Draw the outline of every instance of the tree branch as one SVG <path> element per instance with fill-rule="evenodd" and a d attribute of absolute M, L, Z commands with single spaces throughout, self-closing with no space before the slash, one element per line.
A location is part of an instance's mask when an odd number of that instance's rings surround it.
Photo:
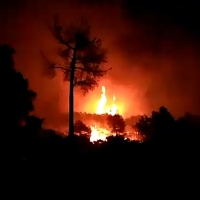
<path fill-rule="evenodd" d="M 58 21 L 58 17 L 56 16 L 55 15 L 54 21 L 54 25 L 55 35 L 57 39 L 58 39 L 60 43 L 65 45 L 69 48 L 73 50 L 76 49 L 74 48 L 67 42 L 63 39 L 61 35 L 62 27 L 60 26 L 58 26 L 57 21 Z"/>
<path fill-rule="evenodd" d="M 96 87 L 94 86 L 99 84 L 95 81 L 91 82 L 91 80 L 89 80 L 85 79 L 85 80 L 76 81 L 74 84 L 74 86 L 78 86 L 82 87 L 83 91 L 84 89 L 86 93 L 89 89 L 90 87 L 90 89 Z M 83 87 L 86 86 L 85 88 Z"/>
<path fill-rule="evenodd" d="M 82 61 L 76 61 L 76 64 L 82 64 Z"/>
<path fill-rule="evenodd" d="M 94 73 L 94 74 L 99 72 L 104 73 L 105 73 L 110 70 L 112 69 L 112 67 L 108 69 L 104 70 L 98 69 L 100 70 L 89 68 L 77 67 L 76 65 L 75 70 L 79 69 L 77 70 L 81 70 L 89 73 L 89 72 Z"/>
<path fill-rule="evenodd" d="M 60 69 L 64 71 L 69 71 L 71 70 L 63 67 L 58 66 L 54 66 L 53 68 L 58 69 Z"/>

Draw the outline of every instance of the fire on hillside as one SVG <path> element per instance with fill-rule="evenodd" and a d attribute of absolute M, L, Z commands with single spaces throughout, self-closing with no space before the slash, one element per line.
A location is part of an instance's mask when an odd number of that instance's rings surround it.
<path fill-rule="evenodd" d="M 135 129 L 131 126 L 138 120 L 138 116 L 135 116 L 133 122 L 131 122 L 131 124 L 129 119 L 125 121 L 126 126 L 125 131 L 119 132 L 116 135 L 115 131 L 113 134 L 109 127 L 107 121 L 108 116 L 112 116 L 121 115 L 123 118 L 123 107 L 117 105 L 117 99 L 115 95 L 112 95 L 113 98 L 111 100 L 107 98 L 106 91 L 106 87 L 102 85 L 101 90 L 102 92 L 97 104 L 96 110 L 94 110 L 94 113 L 86 113 L 75 112 L 75 120 L 80 122 L 80 121 L 87 125 L 90 129 L 89 134 L 87 131 L 85 132 L 82 131 L 81 134 L 85 134 L 87 135 L 92 143 L 99 141 L 107 141 L 108 136 L 114 136 L 119 135 L 123 136 L 125 140 L 136 141 L 143 141 L 143 138 L 141 134 Z M 66 126 L 59 126 L 61 127 L 55 129 L 62 135 L 66 135 L 67 134 L 64 134 L 68 132 Z M 80 135 L 80 133 L 79 132 L 75 132 L 76 135 Z M 67 121 L 65 117 L 64 116 L 65 120 L 63 121 Z"/>
<path fill-rule="evenodd" d="M 105 86 L 102 86 L 102 92 L 101 97 L 98 102 L 97 111 L 96 109 L 96 114 L 101 115 L 106 114 L 114 116 L 114 115 L 118 114 L 122 115 L 122 110 L 118 107 L 116 103 L 116 98 L 114 94 L 113 97 L 113 101 L 111 105 L 108 105 L 107 103 L 106 90 Z M 91 132 L 90 141 L 93 142 L 100 140 L 106 141 L 106 138 L 109 136 L 115 136 L 116 134 L 111 133 L 107 128 L 99 126 L 96 124 L 92 125 L 94 126 L 90 126 L 91 130 Z M 131 131 L 127 131 L 123 133 L 121 133 L 119 134 L 124 136 L 124 139 L 135 140 L 142 140 L 141 136 L 136 130 L 132 129 Z"/>

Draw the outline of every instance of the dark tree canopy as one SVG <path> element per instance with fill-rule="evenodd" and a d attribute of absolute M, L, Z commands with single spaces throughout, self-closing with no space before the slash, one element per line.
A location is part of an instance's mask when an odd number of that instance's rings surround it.
<path fill-rule="evenodd" d="M 86 126 L 87 125 L 83 123 L 83 122 L 79 120 L 75 122 L 74 127 L 74 131 L 75 133 L 79 133 L 80 134 L 85 133 L 89 134 L 91 131 L 91 129 L 90 128 Z"/>
<path fill-rule="evenodd" d="M 162 107 L 164 106 L 160 107 L 158 111 L 153 111 L 151 115 L 152 116 L 142 116 L 136 124 L 136 126 L 140 133 L 144 135 L 147 139 L 153 138 L 160 139 L 166 139 L 170 137 L 170 135 L 174 133 L 175 123 L 175 121 L 173 117 L 169 111 L 164 107 Z"/>
<path fill-rule="evenodd" d="M 125 125 L 126 127 L 125 121 L 121 115 L 117 114 L 113 116 L 112 115 L 108 115 L 107 121 L 112 133 L 117 133 L 115 134 L 122 133 L 125 131 Z"/>
<path fill-rule="evenodd" d="M 14 69 L 13 53 L 16 51 L 7 45 L 1 45 L 0 48 L 0 63 L 4 78 L 3 85 L 3 92 L 2 96 L 3 104 L 1 104 L 3 112 L 2 114 L 5 121 L 5 122 L 10 124 L 10 126 L 15 126 L 19 124 L 22 119 L 25 119 L 34 108 L 33 105 L 33 101 L 36 97 L 36 93 L 33 91 L 29 89 L 29 84 L 27 79 L 25 79 L 21 73 Z"/>
<path fill-rule="evenodd" d="M 13 69 L 14 69 L 14 66 L 13 55 L 15 52 L 15 50 L 13 48 L 6 44 L 2 45 L 0 45 L 0 58 L 1 70 L 6 71 Z"/>
<path fill-rule="evenodd" d="M 71 23 L 69 26 L 65 27 L 58 24 L 58 17 L 56 16 L 54 20 L 54 26 L 52 32 L 54 36 L 58 41 L 61 46 L 59 54 L 60 58 L 60 63 L 56 62 L 52 62 L 47 60 L 49 71 L 54 74 L 55 69 L 59 69 L 63 71 L 65 81 L 69 81 L 69 135 L 72 136 L 74 135 L 74 87 L 79 87 L 83 92 L 84 95 L 90 90 L 94 89 L 97 86 L 100 79 L 102 77 L 107 73 L 109 69 L 103 69 L 102 64 L 106 62 L 106 52 L 101 46 L 101 40 L 96 38 L 91 38 L 90 32 L 90 28 L 89 24 L 85 21 L 81 21 L 80 25 L 77 26 Z"/>
<path fill-rule="evenodd" d="M 42 129 L 42 125 L 44 121 L 44 119 L 38 117 L 33 115 L 29 116 L 28 115 L 26 122 L 27 127 L 29 127 L 35 130 L 41 130 Z"/>
<path fill-rule="evenodd" d="M 50 67 L 49 72 L 52 74 L 56 74 L 53 72 L 56 68 L 62 70 L 64 74 L 64 80 L 70 81 L 71 71 L 72 73 L 71 65 L 74 58 L 75 70 L 74 80 L 73 82 L 74 86 L 78 87 L 82 90 L 84 94 L 98 86 L 98 82 L 102 76 L 103 76 L 111 69 L 104 69 L 103 63 L 107 62 L 106 57 L 106 51 L 101 45 L 101 40 L 97 38 L 91 38 L 91 28 L 88 22 L 82 20 L 80 24 L 76 25 L 72 23 L 66 27 L 58 25 L 58 17 L 55 17 L 53 30 L 52 31 L 54 36 L 59 42 L 62 46 L 60 50 L 59 55 L 61 59 L 60 63 L 55 62 L 50 60 Z"/>

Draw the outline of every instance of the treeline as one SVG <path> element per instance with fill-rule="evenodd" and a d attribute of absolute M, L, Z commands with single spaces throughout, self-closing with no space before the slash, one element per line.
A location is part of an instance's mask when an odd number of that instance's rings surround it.
<path fill-rule="evenodd" d="M 54 130 L 50 130 L 43 128 L 43 119 L 37 116 L 32 115 L 32 111 L 34 110 L 33 102 L 36 97 L 36 93 L 29 88 L 28 80 L 24 78 L 22 74 L 18 71 L 15 68 L 12 56 L 15 51 L 8 45 L 0 45 L 0 64 L 2 71 L 2 78 L 4 81 L 2 99 L 2 125 L 1 138 L 3 139 L 6 149 L 13 149 L 9 153 L 8 157 L 14 157 L 20 160 L 31 158 L 44 155 L 59 155 L 55 152 L 59 152 L 60 157 L 64 152 L 66 155 L 70 143 L 67 137 L 63 138 Z M 176 144 L 199 144 L 200 134 L 200 117 L 188 113 L 184 116 L 178 119 L 174 119 L 170 112 L 164 107 L 160 107 L 159 111 L 153 111 L 150 116 L 141 116 L 137 123 L 132 124 L 132 128 L 139 131 L 143 135 L 144 139 L 143 144 L 165 144 L 169 145 Z M 95 145 L 89 142 L 88 138 L 83 135 L 79 137 L 75 136 L 76 140 L 75 145 L 80 152 L 99 152 L 98 148 L 113 149 L 117 152 L 119 151 L 118 147 L 121 146 L 120 151 L 124 149 L 130 148 L 130 145 L 135 145 L 138 143 L 124 140 L 124 136 L 112 137 L 108 137 L 108 142 L 100 145 L 99 143 Z M 94 120 L 99 121 L 103 118 L 106 120 L 111 132 L 118 134 L 125 131 L 126 123 L 122 116 L 118 115 L 113 116 L 107 115 L 100 116 L 98 115 L 75 113 L 82 119 L 86 116 Z M 75 122 L 75 131 L 80 133 L 83 131 L 90 133 L 90 128 L 80 120 Z"/>

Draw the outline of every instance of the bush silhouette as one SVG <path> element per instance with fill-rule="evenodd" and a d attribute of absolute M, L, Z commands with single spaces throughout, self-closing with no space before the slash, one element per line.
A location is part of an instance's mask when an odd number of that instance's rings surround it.
<path fill-rule="evenodd" d="M 74 132 L 80 134 L 90 134 L 91 133 L 91 129 L 85 125 L 82 121 L 79 120 L 75 122 L 74 127 Z"/>
<path fill-rule="evenodd" d="M 153 111 L 151 115 L 152 116 L 142 116 L 136 124 L 137 129 L 147 138 L 145 139 L 151 139 L 161 141 L 167 140 L 171 140 L 173 138 L 175 130 L 175 121 L 173 117 L 169 111 L 164 107 L 163 106 L 159 108 L 159 111 Z"/>
<path fill-rule="evenodd" d="M 16 159 L 17 158 L 21 161 L 28 158 L 32 154 L 37 143 L 38 134 L 42 127 L 42 120 L 41 120 L 35 116 L 29 116 L 34 109 L 33 102 L 36 97 L 36 93 L 29 89 L 29 83 L 27 79 L 25 79 L 21 73 L 15 69 L 13 55 L 15 53 L 14 49 L 7 45 L 0 45 L 0 66 L 2 71 L 3 79 L 3 89 L 1 97 L 2 101 L 1 108 L 1 112 L 2 118 L 1 118 L 3 134 L 0 135 L 6 143 L 7 148 L 15 149 L 14 151 L 10 151 L 8 157 Z"/>
<path fill-rule="evenodd" d="M 4 113 L 1 113 L 3 116 L 4 125 L 9 126 L 6 128 L 10 127 L 14 127 L 18 126 L 21 121 L 21 120 L 25 120 L 26 118 L 34 108 L 33 103 L 33 101 L 36 97 L 36 93 L 33 91 L 29 89 L 29 87 L 28 80 L 23 77 L 23 75 L 14 68 L 14 64 L 13 57 L 12 57 L 15 52 L 9 45 L 1 45 L 0 48 L 0 65 L 3 73 L 2 74 L 4 77 L 4 87 L 2 96 L 3 104 L 1 104 L 3 112 Z"/>
<path fill-rule="evenodd" d="M 110 128 L 112 133 L 117 133 L 115 134 L 123 133 L 125 130 L 125 121 L 121 115 L 117 114 L 115 115 L 108 115 L 107 120 L 107 122 Z"/>

